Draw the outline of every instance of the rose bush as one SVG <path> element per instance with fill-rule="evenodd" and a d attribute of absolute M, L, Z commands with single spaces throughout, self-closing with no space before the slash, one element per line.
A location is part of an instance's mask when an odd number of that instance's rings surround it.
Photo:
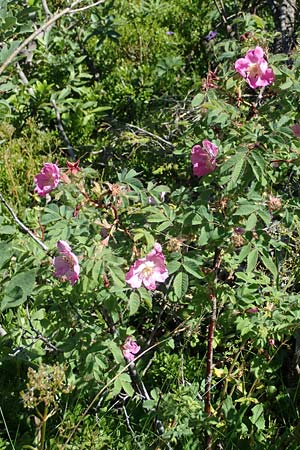
<path fill-rule="evenodd" d="M 0 268 L 2 280 L 0 332 L 4 415 L 10 424 L 9 430 L 22 430 L 13 437 L 23 446 L 34 446 L 43 435 L 49 448 L 60 446 L 128 448 L 174 447 L 182 449 L 219 447 L 265 449 L 267 445 L 282 448 L 294 444 L 298 423 L 298 377 L 296 367 L 299 315 L 299 274 L 298 265 L 300 218 L 297 122 L 298 124 L 299 58 L 297 51 L 290 56 L 268 53 L 268 63 L 263 49 L 271 48 L 271 34 L 265 29 L 263 20 L 253 15 L 232 17 L 232 29 L 240 33 L 229 38 L 220 28 L 204 49 L 209 62 L 205 79 L 199 77 L 199 61 L 163 59 L 154 62 L 152 86 L 146 84 L 150 69 L 145 70 L 142 39 L 136 48 L 128 36 L 130 65 L 114 74 L 105 59 L 113 50 L 98 34 L 111 25 L 111 16 L 104 24 L 97 15 L 89 18 L 94 27 L 91 36 L 78 34 L 72 45 L 82 44 L 71 69 L 60 74 L 71 78 L 67 89 L 55 94 L 63 103 L 61 123 L 77 123 L 70 136 L 85 133 L 95 119 L 94 135 L 104 135 L 110 145 L 104 146 L 84 141 L 80 162 L 71 162 L 59 154 L 59 164 L 45 163 L 29 195 L 30 209 L 23 211 L 19 222 L 1 193 L 0 242 Z M 46 413 L 32 411 L 27 418 L 18 395 L 31 372 L 38 379 L 39 371 L 27 371 L 28 365 L 42 367 L 45 374 L 52 373 L 47 367 L 58 364 L 75 388 L 66 400 L 62 389 L 54 395 L 61 401 L 59 414 L 53 419 Z M 143 129 L 138 119 L 121 130 L 117 107 L 102 123 L 87 114 L 85 127 L 81 126 L 84 108 L 102 108 L 92 100 L 107 94 L 108 85 L 121 90 L 120 104 L 125 105 L 122 119 L 145 101 L 148 121 Z M 99 45 L 94 57 L 101 68 L 109 73 L 109 83 L 104 87 L 93 71 L 91 86 L 77 87 L 85 77 L 82 52 L 88 41 L 88 51 Z M 28 104 L 40 102 L 44 114 L 52 98 L 48 91 L 54 88 L 40 82 L 36 87 L 41 96 L 30 97 Z M 168 52 L 174 48 L 179 29 L 167 35 L 168 20 L 154 37 L 162 36 Z M 150 6 L 142 4 L 143 11 L 132 9 L 129 24 L 149 20 Z M 50 44 L 51 48 L 65 49 L 67 27 Z M 59 389 L 60 383 L 44 377 L 41 381 L 45 400 L 52 382 Z M 157 157 L 143 158 L 150 144 L 157 149 Z M 181 84 L 184 94 L 176 105 L 175 84 Z M 148 111 L 159 98 L 159 104 L 155 116 Z M 40 424 L 50 422 L 47 439 Z M 49 124 L 58 111 L 50 110 Z M 39 48 L 41 61 L 47 45 Z M 188 71 L 193 64 L 198 69 L 191 75 Z M 134 77 L 133 85 L 125 83 L 130 76 Z"/>

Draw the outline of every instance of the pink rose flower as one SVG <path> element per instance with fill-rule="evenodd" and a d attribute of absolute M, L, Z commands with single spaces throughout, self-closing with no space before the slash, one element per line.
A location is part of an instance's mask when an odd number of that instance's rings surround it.
<path fill-rule="evenodd" d="M 39 196 L 43 197 L 57 187 L 59 183 L 60 179 L 59 167 L 55 164 L 49 163 L 45 163 L 43 168 L 39 174 L 34 177 L 34 179 L 36 186 L 34 190 Z"/>
<path fill-rule="evenodd" d="M 203 176 L 214 171 L 216 166 L 216 157 L 218 153 L 218 147 L 214 144 L 208 140 L 202 140 L 202 147 L 198 144 L 193 146 L 191 154 L 191 161 L 193 165 L 193 171 L 194 175 L 199 176 Z"/>
<path fill-rule="evenodd" d="M 77 256 L 73 252 L 72 254 L 71 248 L 67 242 L 60 240 L 57 243 L 57 247 L 59 251 L 60 255 L 53 258 L 53 264 L 56 270 L 54 276 L 59 278 L 63 278 L 69 281 L 73 286 L 77 282 L 79 278 L 80 268 Z"/>
<path fill-rule="evenodd" d="M 268 63 L 264 58 L 264 51 L 261 47 L 257 46 L 254 50 L 249 50 L 244 58 L 238 59 L 235 63 L 235 70 L 244 78 L 245 78 L 250 87 L 254 89 L 256 88 L 270 85 L 275 79 L 275 75 L 272 69 L 268 67 Z"/>
<path fill-rule="evenodd" d="M 128 361 L 133 361 L 135 357 L 135 355 L 139 352 L 141 347 L 133 340 L 131 336 L 128 336 L 125 341 L 125 342 L 122 347 L 122 351 L 124 358 Z"/>
<path fill-rule="evenodd" d="M 126 282 L 133 288 L 139 288 L 143 284 L 149 290 L 156 290 L 156 282 L 164 282 L 168 276 L 168 272 L 166 268 L 164 254 L 163 256 L 161 244 L 155 242 L 153 250 L 145 257 L 138 259 L 131 267 L 129 271 L 126 275 Z"/>

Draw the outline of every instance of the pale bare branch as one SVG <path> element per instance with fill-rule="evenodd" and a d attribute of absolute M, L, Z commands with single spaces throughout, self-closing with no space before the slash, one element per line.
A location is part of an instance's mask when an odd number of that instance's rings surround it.
<path fill-rule="evenodd" d="M 82 8 L 74 9 L 78 4 L 82 3 L 83 0 L 75 0 L 71 5 L 71 6 L 55 14 L 40 27 L 24 40 L 11 54 L 4 62 L 0 67 L 0 77 L 4 71 L 14 60 L 27 46 L 31 42 L 36 39 L 39 35 L 45 31 L 60 18 L 66 15 L 75 13 L 80 11 L 89 9 L 94 7 L 100 4 L 105 2 L 105 0 L 98 1 L 90 5 L 86 5 Z"/>

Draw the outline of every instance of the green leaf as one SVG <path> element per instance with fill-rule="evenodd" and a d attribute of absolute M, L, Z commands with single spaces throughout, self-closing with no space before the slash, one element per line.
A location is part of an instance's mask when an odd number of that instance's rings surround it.
<path fill-rule="evenodd" d="M 193 259 L 186 257 L 184 257 L 182 266 L 186 271 L 187 272 L 192 275 L 198 279 L 203 279 L 203 277 L 201 273 L 200 272 L 200 268 L 199 270 L 200 263 L 198 263 Z"/>
<path fill-rule="evenodd" d="M 134 393 L 134 389 L 133 389 L 131 384 L 131 380 L 128 374 L 126 373 L 122 373 L 119 378 L 122 387 L 127 394 L 131 397 L 132 397 Z"/>
<path fill-rule="evenodd" d="M 247 261 L 247 272 L 252 272 L 255 268 L 257 263 L 258 257 L 258 252 L 257 248 L 255 248 L 248 254 Z"/>
<path fill-rule="evenodd" d="M 271 217 L 270 213 L 266 210 L 263 210 L 261 209 L 257 211 L 258 216 L 259 215 L 266 225 L 269 225 L 271 221 Z"/>
<path fill-rule="evenodd" d="M 169 275 L 170 275 L 175 272 L 181 267 L 181 263 L 178 261 L 174 260 L 167 263 L 167 268 Z"/>
<path fill-rule="evenodd" d="M 124 362 L 124 358 L 121 350 L 114 341 L 109 340 L 109 341 L 106 342 L 107 347 L 109 348 L 112 353 L 115 360 L 118 364 L 120 364 Z"/>
<path fill-rule="evenodd" d="M 262 262 L 263 262 L 264 266 L 271 272 L 275 279 L 276 277 L 277 279 L 278 272 L 277 268 L 273 261 L 272 261 L 271 257 L 267 256 L 262 253 L 261 253 L 260 257 Z"/>
<path fill-rule="evenodd" d="M 5 310 L 6 308 L 18 306 L 25 302 L 27 298 L 31 293 L 34 287 L 36 272 L 35 268 L 28 271 L 16 274 L 9 282 L 6 286 L 4 293 L 4 297 L 1 303 L 1 311 Z"/>
<path fill-rule="evenodd" d="M 248 218 L 246 223 L 245 228 L 246 231 L 250 231 L 254 229 L 256 225 L 257 221 L 257 215 L 254 213 L 252 213 Z"/>
<path fill-rule="evenodd" d="M 286 90 L 292 87 L 293 85 L 293 80 L 291 78 L 287 78 L 285 82 L 279 85 L 279 88 L 282 90 Z"/>
<path fill-rule="evenodd" d="M 121 392 L 123 387 L 121 382 L 119 378 L 118 377 L 114 383 L 114 385 L 112 391 L 110 392 L 109 393 L 107 397 L 109 399 L 111 399 L 117 396 Z"/>
<path fill-rule="evenodd" d="M 11 244 L 3 242 L 1 243 L 0 244 L 0 268 L 2 268 L 9 259 L 10 261 L 11 255 L 12 257 L 13 252 Z"/>
<path fill-rule="evenodd" d="M 152 300 L 151 291 L 150 291 L 143 287 L 142 287 L 140 288 L 139 289 L 139 293 L 141 297 L 142 302 L 143 302 L 147 305 L 149 309 L 152 309 Z"/>
<path fill-rule="evenodd" d="M 138 310 L 140 305 L 140 297 L 137 292 L 132 292 L 129 299 L 129 315 L 131 316 L 135 314 Z"/>
<path fill-rule="evenodd" d="M 192 103 L 191 102 L 192 107 L 196 107 L 200 105 L 203 102 L 204 98 L 204 94 L 198 93 L 200 94 L 198 94 L 193 98 Z"/>
<path fill-rule="evenodd" d="M 165 222 L 167 219 L 165 215 L 159 212 L 151 215 L 147 218 L 148 222 L 153 223 L 158 223 Z"/>
<path fill-rule="evenodd" d="M 11 225 L 5 225 L 0 227 L 0 236 L 1 234 L 6 235 L 10 235 L 15 233 L 16 231 L 16 227 Z"/>
<path fill-rule="evenodd" d="M 242 247 L 239 254 L 238 261 L 240 263 L 247 257 L 251 250 L 251 245 L 249 242 L 248 244 Z"/>
<path fill-rule="evenodd" d="M 241 158 L 240 159 L 235 166 L 233 172 L 232 172 L 230 180 L 227 186 L 227 190 L 231 190 L 235 188 L 239 178 L 244 166 L 245 162 L 244 158 L 241 154 Z"/>
<path fill-rule="evenodd" d="M 244 204 L 239 207 L 233 214 L 233 215 L 248 216 L 248 215 L 253 213 L 253 212 L 257 211 L 258 207 L 259 206 L 255 205 L 248 203 L 249 204 Z"/>
<path fill-rule="evenodd" d="M 187 274 L 183 272 L 179 272 L 176 276 L 173 283 L 174 290 L 175 294 L 178 298 L 179 299 L 183 297 L 186 293 L 187 292 L 189 279 Z"/>
<path fill-rule="evenodd" d="M 108 270 L 111 277 L 115 285 L 119 287 L 124 287 L 125 283 L 125 275 L 121 268 L 114 266 L 108 266 Z"/>
<path fill-rule="evenodd" d="M 250 421 L 251 421 L 253 425 L 255 425 L 258 430 L 264 430 L 265 428 L 265 422 L 263 410 L 263 406 L 261 403 L 254 406 L 251 411 L 252 411 L 252 417 L 250 417 Z"/>
<path fill-rule="evenodd" d="M 164 222 L 159 225 L 156 229 L 157 232 L 161 232 L 168 228 L 169 228 L 174 224 L 170 221 L 168 220 Z"/>

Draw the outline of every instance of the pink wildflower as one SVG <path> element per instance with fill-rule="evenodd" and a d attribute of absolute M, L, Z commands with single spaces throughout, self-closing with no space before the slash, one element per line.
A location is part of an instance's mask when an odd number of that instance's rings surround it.
<path fill-rule="evenodd" d="M 72 254 L 71 248 L 67 242 L 60 240 L 57 243 L 57 247 L 59 251 L 60 255 L 53 258 L 53 263 L 56 270 L 53 276 L 60 278 L 66 278 L 73 286 L 77 282 L 79 278 L 80 268 L 77 256 L 73 252 Z"/>
<path fill-rule="evenodd" d="M 43 197 L 57 187 L 59 183 L 60 179 L 60 175 L 58 165 L 51 163 L 45 163 L 43 168 L 39 174 L 34 177 L 34 179 L 36 186 L 34 190 L 39 196 Z"/>
<path fill-rule="evenodd" d="M 135 357 L 135 356 L 140 350 L 140 346 L 133 340 L 131 336 L 128 336 L 125 341 L 125 342 L 122 347 L 122 351 L 124 358 L 128 361 L 133 361 Z"/>
<path fill-rule="evenodd" d="M 150 253 L 146 257 L 138 259 L 131 267 L 129 271 L 126 275 L 126 282 L 133 288 L 139 288 L 143 284 L 149 290 L 156 290 L 156 282 L 164 282 L 168 276 L 168 272 L 165 263 L 165 259 L 163 254 L 161 245 L 155 242 L 154 247 Z"/>
<path fill-rule="evenodd" d="M 300 125 L 298 124 L 293 124 L 295 125 L 291 126 L 292 131 L 295 137 L 299 138 L 300 136 Z"/>
<path fill-rule="evenodd" d="M 270 346 L 274 347 L 275 345 L 275 339 L 271 337 L 272 338 L 269 338 L 268 342 Z"/>
<path fill-rule="evenodd" d="M 202 147 L 198 144 L 193 146 L 191 154 L 191 161 L 193 165 L 193 171 L 194 175 L 199 176 L 203 176 L 214 171 L 216 166 L 216 157 L 218 153 L 218 147 L 214 144 L 208 140 L 202 140 Z"/>
<path fill-rule="evenodd" d="M 235 63 L 235 68 L 238 73 L 244 78 L 245 78 L 250 87 L 254 89 L 256 88 L 270 85 L 275 79 L 275 75 L 272 69 L 268 67 L 268 63 L 264 58 L 264 51 L 261 47 L 257 46 L 254 50 L 249 50 L 246 54 L 244 58 L 238 59 Z"/>

